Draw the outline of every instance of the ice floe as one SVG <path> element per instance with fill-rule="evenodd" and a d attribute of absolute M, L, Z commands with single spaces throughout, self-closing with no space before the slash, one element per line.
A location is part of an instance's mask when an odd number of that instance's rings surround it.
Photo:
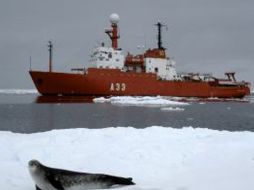
<path fill-rule="evenodd" d="M 35 89 L 0 89 L 0 94 L 36 94 L 39 92 Z"/>

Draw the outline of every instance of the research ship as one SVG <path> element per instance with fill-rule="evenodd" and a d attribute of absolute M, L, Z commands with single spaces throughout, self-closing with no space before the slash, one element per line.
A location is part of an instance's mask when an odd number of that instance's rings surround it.
<path fill-rule="evenodd" d="M 226 77 L 222 79 L 214 77 L 210 74 L 186 73 L 177 73 L 175 67 L 175 61 L 166 54 L 166 50 L 162 45 L 162 29 L 164 26 L 160 21 L 156 25 L 158 31 L 157 40 L 157 47 L 152 49 L 147 49 L 143 54 L 135 55 L 128 53 L 124 54 L 122 50 L 118 45 L 119 34 L 118 30 L 119 16 L 115 13 L 110 15 L 111 28 L 105 30 L 111 41 L 111 46 L 107 47 L 103 42 L 93 50 L 89 60 L 90 64 L 89 68 L 75 68 L 68 72 L 57 72 L 52 70 L 52 43 L 49 42 L 49 71 L 39 71 L 31 70 L 29 71 L 33 81 L 39 93 L 43 95 L 67 96 L 158 96 L 156 95 L 165 96 L 189 97 L 210 98 L 208 97 L 226 98 L 241 98 L 250 94 L 250 83 L 243 81 L 237 81 L 234 72 L 225 73 Z"/>

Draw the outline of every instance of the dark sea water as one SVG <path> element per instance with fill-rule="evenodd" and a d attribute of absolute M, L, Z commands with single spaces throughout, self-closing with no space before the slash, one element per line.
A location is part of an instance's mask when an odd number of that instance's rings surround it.
<path fill-rule="evenodd" d="M 92 99 L 80 97 L 76 99 L 70 97 L 57 99 L 47 98 L 41 97 L 37 94 L 0 94 L 0 131 L 9 131 L 23 133 L 30 133 L 48 131 L 54 129 L 79 128 L 90 128 L 121 127 L 128 127 L 143 128 L 151 126 L 160 126 L 178 128 L 191 126 L 195 128 L 206 128 L 218 130 L 241 131 L 254 131 L 254 95 L 247 97 L 243 100 L 228 100 L 224 101 L 218 100 L 192 100 L 187 101 L 191 104 L 184 107 L 184 111 L 163 111 L 160 106 L 155 107 L 139 106 L 127 106 L 113 105 L 109 103 L 93 103 Z"/>

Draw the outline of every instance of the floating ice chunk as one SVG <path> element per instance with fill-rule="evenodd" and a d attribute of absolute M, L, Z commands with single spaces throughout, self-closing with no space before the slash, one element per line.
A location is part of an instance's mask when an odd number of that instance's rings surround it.
<path fill-rule="evenodd" d="M 184 111 L 185 109 L 184 108 L 176 107 L 164 107 L 160 109 L 163 111 Z"/>
<path fill-rule="evenodd" d="M 159 106 L 178 105 L 189 105 L 188 103 L 176 101 L 169 100 L 168 98 L 159 96 L 154 97 L 146 96 L 142 97 L 124 96 L 114 96 L 116 97 L 104 98 L 105 97 L 97 98 L 93 99 L 94 102 L 99 103 L 109 102 L 112 104 L 122 105 L 133 106 Z"/>
<path fill-rule="evenodd" d="M 100 98 L 95 98 L 94 97 L 93 102 L 97 103 L 101 103 L 110 102 L 110 99 L 109 99 L 102 97 L 98 97 Z"/>

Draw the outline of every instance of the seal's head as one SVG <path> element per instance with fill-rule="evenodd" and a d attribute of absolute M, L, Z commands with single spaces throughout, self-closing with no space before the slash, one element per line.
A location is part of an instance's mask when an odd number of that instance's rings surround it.
<path fill-rule="evenodd" d="M 39 170 L 39 168 L 40 170 L 42 166 L 40 162 L 36 160 L 30 160 L 28 163 L 28 167 L 31 172 L 34 172 Z"/>

